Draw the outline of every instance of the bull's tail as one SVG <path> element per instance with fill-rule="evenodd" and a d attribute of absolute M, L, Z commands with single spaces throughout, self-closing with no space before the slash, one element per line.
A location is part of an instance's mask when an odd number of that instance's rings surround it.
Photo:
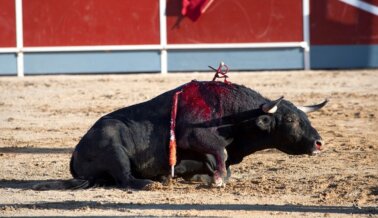
<path fill-rule="evenodd" d="M 34 191 L 35 190 L 65 190 L 69 189 L 73 190 L 78 189 L 84 189 L 89 188 L 94 186 L 94 183 L 89 180 L 82 179 L 78 179 L 77 173 L 74 170 L 73 165 L 74 157 L 72 157 L 70 163 L 70 171 L 72 175 L 75 178 L 68 180 L 52 180 L 40 183 L 33 186 Z"/>
<path fill-rule="evenodd" d="M 93 187 L 93 182 L 92 184 L 89 180 L 77 179 L 69 179 L 71 180 L 55 181 L 48 181 L 37 184 L 33 186 L 33 189 L 36 190 L 65 190 L 69 189 L 73 190 L 80 189 L 84 189 L 88 188 Z"/>

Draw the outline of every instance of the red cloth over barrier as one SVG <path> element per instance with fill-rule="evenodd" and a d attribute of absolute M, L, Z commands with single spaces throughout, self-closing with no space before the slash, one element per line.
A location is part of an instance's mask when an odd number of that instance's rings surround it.
<path fill-rule="evenodd" d="M 196 21 L 207 9 L 214 0 L 183 0 L 182 3 L 182 10 L 181 12 L 183 16 L 187 16 L 189 18 L 193 21 Z"/>

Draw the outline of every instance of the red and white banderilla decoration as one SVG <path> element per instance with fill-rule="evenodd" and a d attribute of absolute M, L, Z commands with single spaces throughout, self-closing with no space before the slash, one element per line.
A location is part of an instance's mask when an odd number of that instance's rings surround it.
<path fill-rule="evenodd" d="M 175 130 L 176 122 L 177 110 L 178 98 L 181 92 L 183 91 L 177 91 L 174 95 L 173 97 L 171 114 L 170 129 L 170 134 L 169 153 L 169 164 L 171 168 L 171 176 L 174 177 L 174 168 L 176 164 L 177 161 L 176 156 L 177 151 L 176 150 L 177 145 L 176 141 Z"/>

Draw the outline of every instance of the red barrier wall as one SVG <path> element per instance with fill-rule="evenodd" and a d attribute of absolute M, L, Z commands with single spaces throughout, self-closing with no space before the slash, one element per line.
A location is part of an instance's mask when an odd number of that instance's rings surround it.
<path fill-rule="evenodd" d="M 159 27 L 159 1 L 155 0 L 140 0 L 136 1 L 116 0 L 27 0 L 23 2 L 24 13 L 24 46 L 68 46 L 91 45 L 104 45 L 160 44 Z"/>
<path fill-rule="evenodd" d="M 311 45 L 327 45 L 370 44 L 378 44 L 378 16 L 372 14 L 355 7 L 339 1 L 333 0 L 318 0 L 314 1 L 311 1 Z M 378 7 L 378 0 L 368 0 L 364 1 L 367 2 Z"/>
<path fill-rule="evenodd" d="M 255 1 L 249 0 L 215 0 L 204 14 L 195 22 L 192 21 L 187 18 L 180 19 L 181 4 L 182 0 L 167 0 L 167 17 L 168 43 L 233 43 L 256 42 L 297 42 L 303 40 L 302 13 L 302 0 L 269 0 L 271 1 L 259 0 Z"/>
<path fill-rule="evenodd" d="M 109 45 L 160 44 L 159 27 L 159 0 L 142 0 L 136 1 L 114 0 L 29 0 L 23 2 L 24 46 L 69 46 L 92 45 Z M 181 0 L 167 0 L 167 29 L 168 43 L 232 43 L 255 42 L 285 42 L 302 41 L 302 0 L 273 0 L 267 1 L 235 0 L 216 0 L 200 18 L 195 23 L 187 18 L 181 19 Z M 4 17 L 7 22 L 7 28 L 0 32 L 0 46 L 15 46 L 14 0 L 0 0 L 1 7 L 6 9 L 0 11 L 0 16 Z"/>
<path fill-rule="evenodd" d="M 120 45 L 143 44 L 159 44 L 160 40 L 159 31 L 159 0 L 143 0 L 135 1 L 113 0 L 23 0 L 24 46 L 65 46 L 88 45 Z M 254 0 L 215 0 L 204 14 L 195 22 L 180 16 L 182 0 L 167 0 L 167 29 L 168 43 L 232 43 L 255 42 L 281 42 L 302 41 L 302 0 L 272 0 L 266 1 Z M 335 0 L 317 0 L 311 2 L 311 45 L 320 45 L 378 44 L 378 16 L 374 15 L 342 2 Z M 15 18 L 15 0 L 0 0 L 0 47 L 16 47 Z M 378 0 L 365 0 L 365 2 L 378 6 Z"/>
<path fill-rule="evenodd" d="M 15 47 L 16 45 L 16 30 L 15 11 L 15 1 L 13 0 L 0 0 L 0 47 Z"/>

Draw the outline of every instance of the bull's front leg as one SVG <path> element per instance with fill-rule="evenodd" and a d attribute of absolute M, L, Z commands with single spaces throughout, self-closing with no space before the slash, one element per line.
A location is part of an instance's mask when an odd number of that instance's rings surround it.
<path fill-rule="evenodd" d="M 226 163 L 227 157 L 227 152 L 225 148 L 221 149 L 217 149 L 217 150 L 214 155 L 216 159 L 216 165 L 213 177 L 213 183 L 215 187 L 224 187 L 226 183 L 227 175 Z"/>
<path fill-rule="evenodd" d="M 179 176 L 183 177 L 186 181 L 198 181 L 205 182 L 208 184 L 214 183 L 213 177 L 214 173 L 217 169 L 217 164 L 214 155 L 209 155 L 209 154 L 201 156 L 198 152 L 185 157 L 179 161 L 175 168 L 175 173 Z M 226 161 L 227 177 L 223 180 L 227 183 L 231 175 L 231 170 L 229 166 Z M 182 156 L 183 155 L 188 154 L 188 150 L 184 150 L 180 152 Z"/>
<path fill-rule="evenodd" d="M 227 176 L 226 163 L 227 157 L 226 146 L 230 143 L 218 134 L 215 128 L 194 128 L 192 129 L 186 128 L 182 131 L 183 132 L 179 131 L 178 144 L 182 149 L 188 149 L 200 153 L 204 155 L 211 155 L 215 160 L 215 166 L 211 166 L 214 170 L 212 174 L 210 174 L 213 178 L 214 186 L 218 187 L 225 186 L 225 180 Z"/>
<path fill-rule="evenodd" d="M 225 148 L 223 151 L 213 151 L 205 152 L 207 158 L 204 160 L 182 160 L 175 168 L 177 174 L 185 178 L 191 178 L 195 175 L 200 174 L 206 174 L 213 177 L 208 181 L 211 181 L 215 187 L 224 187 L 227 180 L 230 174 L 229 169 L 230 168 L 226 169 L 227 152 Z"/>

